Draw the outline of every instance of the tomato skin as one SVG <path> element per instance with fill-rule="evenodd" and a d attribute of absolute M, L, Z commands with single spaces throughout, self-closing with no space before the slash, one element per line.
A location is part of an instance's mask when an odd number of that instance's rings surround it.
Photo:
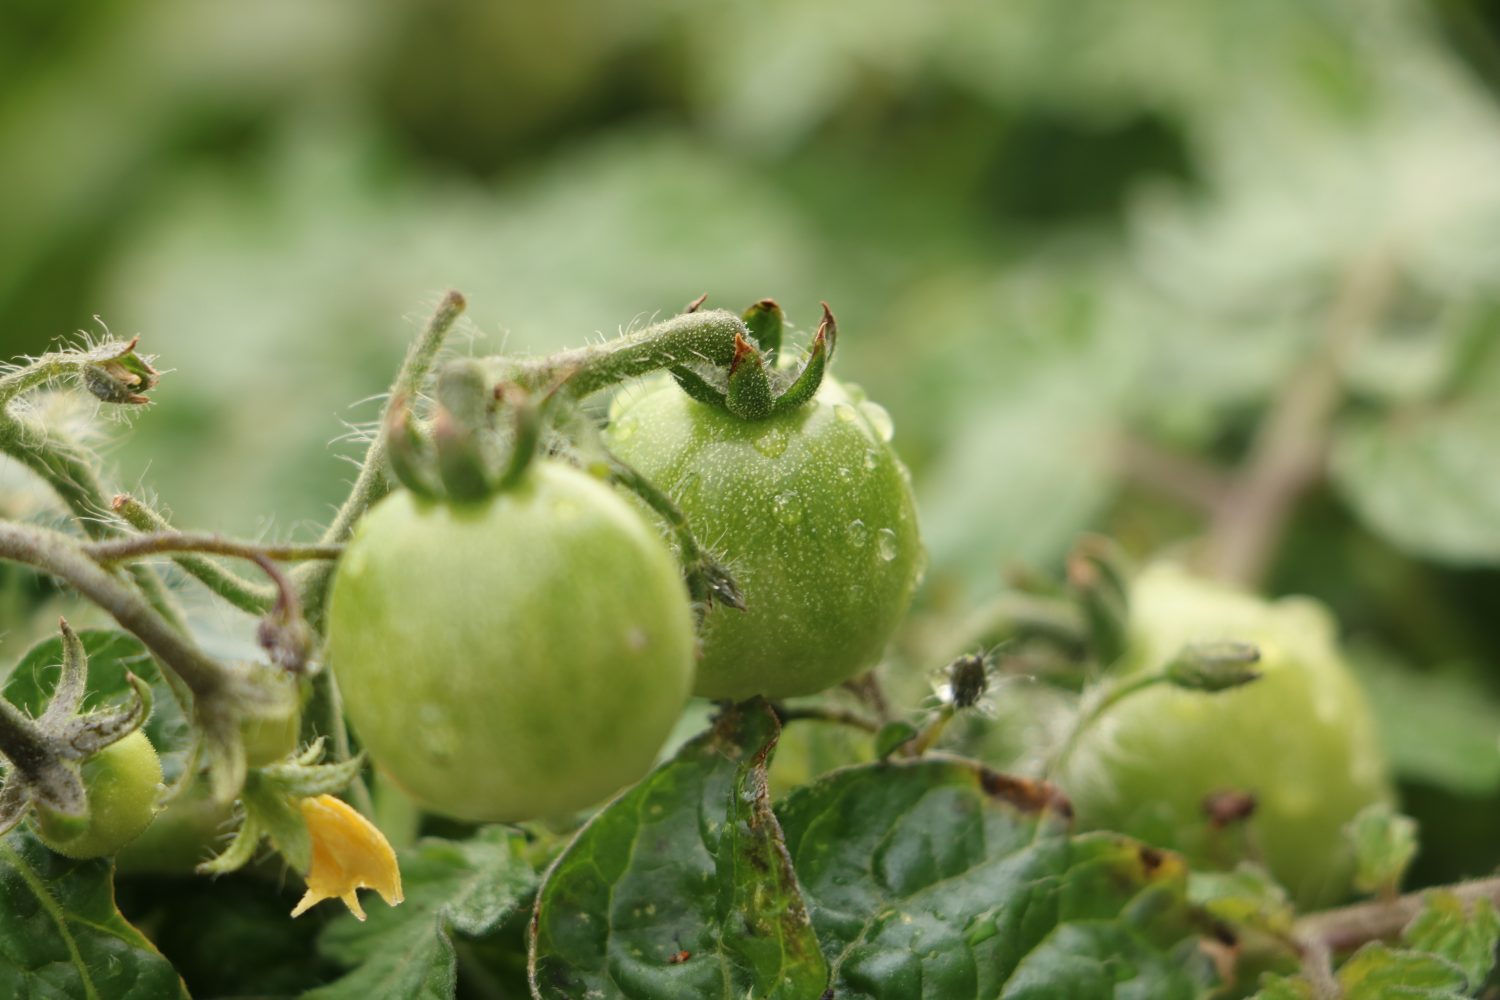
<path fill-rule="evenodd" d="M 81 770 L 89 807 L 88 820 L 82 824 L 55 815 L 40 807 L 36 810 L 35 823 L 39 837 L 45 845 L 56 852 L 75 859 L 87 859 L 113 855 L 138 836 L 150 825 L 156 813 L 158 797 L 162 790 L 163 773 L 158 755 L 144 732 L 138 730 L 99 751 L 84 761 Z"/>
<path fill-rule="evenodd" d="M 360 522 L 339 566 L 331 597 L 328 650 L 354 730 L 376 765 L 419 804 L 436 813 L 471 821 L 514 821 L 562 815 L 594 803 L 644 775 L 684 706 L 692 680 L 693 622 L 680 567 L 651 527 L 612 489 L 562 463 L 537 460 L 519 485 L 476 504 L 448 504 L 399 492 L 384 499 Z"/>
<path fill-rule="evenodd" d="M 606 436 L 612 450 L 675 501 L 699 538 L 727 565 L 745 597 L 745 611 L 714 606 L 705 617 L 695 694 L 715 699 L 780 698 L 819 692 L 875 664 L 905 612 L 920 575 L 923 557 L 914 502 L 906 471 L 889 445 L 889 417 L 830 377 L 809 404 L 780 416 L 752 423 L 693 400 L 671 382 L 662 381 L 617 401 Z"/>
<path fill-rule="evenodd" d="M 1212 867 L 1232 865 L 1244 850 L 1257 855 L 1305 908 L 1333 904 L 1348 894 L 1354 861 L 1342 829 L 1366 804 L 1391 800 L 1392 792 L 1370 709 L 1338 647 L 1334 622 L 1323 605 L 1303 597 L 1271 602 L 1196 578 L 1168 565 L 1149 567 L 1137 580 L 1131 595 L 1131 644 L 1121 675 L 1158 670 L 1189 642 L 1235 640 L 1254 642 L 1261 651 L 1261 680 L 1216 695 L 1157 686 L 1125 698 L 1084 734 L 1058 776 L 1084 827 L 1117 830 L 1184 853 L 1196 863 Z M 1204 798 L 1222 791 L 1251 792 L 1256 806 L 1243 828 L 1213 829 L 1204 811 Z"/>

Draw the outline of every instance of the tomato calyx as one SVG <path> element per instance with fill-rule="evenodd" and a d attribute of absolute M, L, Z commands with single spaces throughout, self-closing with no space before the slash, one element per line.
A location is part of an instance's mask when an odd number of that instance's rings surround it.
<path fill-rule="evenodd" d="M 837 323 L 826 302 L 822 304 L 823 314 L 802 367 L 794 372 L 779 366 L 785 314 L 774 300 L 764 299 L 750 306 L 741 317 L 755 343 L 736 333 L 732 358 L 724 372 L 705 366 L 674 365 L 670 371 L 680 387 L 693 399 L 747 421 L 759 421 L 790 412 L 810 402 L 823 382 L 837 339 Z"/>
<path fill-rule="evenodd" d="M 549 413 L 558 396 L 561 382 L 545 393 L 533 394 L 515 383 L 492 385 L 481 365 L 472 361 L 456 361 L 444 367 L 438 376 L 434 403 L 427 421 L 418 421 L 406 396 L 394 398 L 382 430 L 392 474 L 410 491 L 425 498 L 476 504 L 515 486 L 523 478 L 541 444 Z M 509 425 L 499 419 L 502 408 L 509 411 Z"/>
<path fill-rule="evenodd" d="M 88 826 L 90 812 L 80 768 L 83 761 L 136 732 L 151 712 L 151 693 L 148 684 L 132 674 L 127 676 L 135 697 L 124 704 L 80 714 L 89 669 L 87 655 L 80 639 L 65 620 L 59 619 L 64 653 L 61 676 L 45 711 L 34 720 L 6 700 L 0 699 L 0 751 L 11 765 L 0 792 L 0 834 L 16 825 L 33 806 L 61 831 L 80 831 Z"/>

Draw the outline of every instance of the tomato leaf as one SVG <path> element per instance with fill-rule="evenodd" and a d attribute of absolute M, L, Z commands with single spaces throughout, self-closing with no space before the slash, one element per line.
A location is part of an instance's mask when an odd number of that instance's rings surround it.
<path fill-rule="evenodd" d="M 779 735 L 775 716 L 760 699 L 724 712 L 711 730 L 684 746 L 676 756 L 601 811 L 580 831 L 546 876 L 534 914 L 531 957 L 533 992 L 540 997 L 596 995 L 631 998 L 752 996 L 793 1000 L 821 995 L 828 974 L 767 797 L 765 766 Z"/>
<path fill-rule="evenodd" d="M 187 991 L 173 967 L 115 908 L 110 863 L 105 860 L 78 861 L 62 857 L 45 848 L 28 830 L 18 829 L 0 841 L 0 988 L 0 995 L 12 997 L 81 997 L 120 1000 L 156 1000 L 173 997 L 187 998 Z"/>
<path fill-rule="evenodd" d="M 1063 801 L 1046 785 L 1001 776 L 970 760 L 931 758 L 847 768 L 789 795 L 777 812 L 840 998 L 1025 998 L 1141 995 L 1165 1000 L 1194 997 L 1211 979 L 1187 922 L 1186 869 L 1179 858 L 1112 834 L 1068 835 Z"/>
<path fill-rule="evenodd" d="M 1339 428 L 1333 447 L 1331 466 L 1334 480 L 1360 519 L 1371 529 L 1395 545 L 1415 555 L 1453 564 L 1482 565 L 1500 563 L 1500 467 L 1492 461 L 1494 429 L 1500 421 L 1500 407 L 1492 395 L 1479 394 L 1428 408 L 1395 411 L 1381 419 L 1353 418 Z"/>
<path fill-rule="evenodd" d="M 146 649 L 135 637 L 117 630 L 85 630 L 78 633 L 88 658 L 88 680 L 82 708 L 85 712 L 109 704 L 117 704 L 134 696 L 126 675 L 132 673 L 149 683 L 153 695 L 152 713 L 142 728 L 160 756 L 165 781 L 172 784 L 181 773 L 193 740 L 190 726 L 183 716 L 176 697 Z M 2 696 L 35 717 L 43 712 L 60 676 L 63 651 L 61 636 L 54 636 L 31 647 L 5 680 Z"/>
<path fill-rule="evenodd" d="M 1404 943 L 1412 949 L 1433 954 L 1452 962 L 1464 971 L 1470 991 L 1477 991 L 1496 966 L 1496 954 L 1500 941 L 1500 920 L 1491 901 L 1483 897 L 1476 899 L 1469 908 L 1452 892 L 1434 891 L 1426 895 L 1423 908 L 1402 935 Z"/>
<path fill-rule="evenodd" d="M 1398 998 L 1429 1000 L 1458 1000 L 1466 995 L 1466 979 L 1463 969 L 1439 955 L 1393 948 L 1376 941 L 1361 948 L 1340 969 L 1337 977 L 1345 1000 L 1394 1000 Z"/>
<path fill-rule="evenodd" d="M 493 930 L 525 904 L 537 879 L 532 868 L 519 854 L 520 835 L 501 827 L 489 827 L 467 841 L 425 839 L 400 855 L 406 899 L 400 907 L 374 907 L 363 924 L 345 913 L 327 927 L 319 940 L 319 949 L 327 958 L 353 969 L 337 981 L 305 996 L 319 1000 L 368 1000 L 372 997 L 452 998 L 456 987 L 456 961 L 452 933 L 478 936 Z"/>

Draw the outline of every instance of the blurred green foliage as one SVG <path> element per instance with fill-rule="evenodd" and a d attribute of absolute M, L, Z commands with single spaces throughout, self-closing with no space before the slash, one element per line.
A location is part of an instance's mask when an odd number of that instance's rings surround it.
<path fill-rule="evenodd" d="M 1141 556 L 1197 536 L 1205 518 L 1140 455 L 1233 465 L 1252 450 L 1258 422 L 1285 388 L 1336 340 L 1337 390 L 1324 473 L 1294 510 L 1263 582 L 1274 592 L 1307 591 L 1330 602 L 1363 653 L 1423 842 L 1417 881 L 1475 873 L 1493 864 L 1500 821 L 1500 311 L 1500 14 L 1478 0 L 1137 0 L 673 2 L 410 0 L 204 4 L 183 0 L 71 5 L 15 0 L 0 9 L 0 348 L 30 354 L 75 329 L 138 333 L 171 374 L 111 455 L 124 485 L 148 484 L 184 525 L 249 534 L 308 537 L 341 495 L 352 444 L 423 310 L 448 286 L 471 300 L 468 351 L 548 351 L 670 313 L 701 292 L 730 307 L 774 294 L 805 327 L 829 299 L 842 325 L 840 370 L 889 407 L 920 491 L 932 565 L 920 621 L 946 623 L 998 587 L 1004 567 L 1054 568 L 1079 530 L 1105 529 Z M 23 472 L 0 468 L 3 514 L 34 517 L 38 501 Z"/>

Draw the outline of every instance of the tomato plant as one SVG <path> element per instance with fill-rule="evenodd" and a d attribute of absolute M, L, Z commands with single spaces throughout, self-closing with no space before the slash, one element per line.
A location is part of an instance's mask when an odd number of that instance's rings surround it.
<path fill-rule="evenodd" d="M 645 774 L 682 708 L 692 679 L 692 622 L 680 573 L 666 547 L 632 508 L 605 485 L 559 463 L 541 462 L 516 486 L 478 503 L 427 502 L 403 491 L 387 499 L 363 519 L 342 561 L 331 598 L 329 653 L 356 733 L 378 766 L 418 802 L 439 813 L 471 820 L 512 821 L 562 815 L 595 802 Z"/>
<path fill-rule="evenodd" d="M 628 396 L 613 410 L 606 440 L 619 456 L 662 487 L 690 521 L 711 540 L 743 591 L 745 610 L 714 608 L 705 617 L 695 693 L 709 698 L 785 697 L 819 692 L 875 664 L 905 611 L 920 574 L 922 554 L 914 501 L 905 469 L 890 447 L 891 423 L 883 409 L 829 378 L 808 406 L 763 420 L 747 421 L 693 399 L 669 382 Z"/>
<path fill-rule="evenodd" d="M 1343 830 L 1364 807 L 1391 799 L 1390 784 L 1368 706 L 1338 646 L 1335 625 L 1327 611 L 1311 599 L 1291 598 L 1270 602 L 1196 577 L 1163 563 L 1143 571 L 1130 590 L 1128 649 L 1116 670 L 1123 681 L 1160 671 L 1191 644 L 1237 641 L 1255 645 L 1257 681 L 1212 694 L 1159 684 L 1128 696 L 1106 710 L 1084 733 L 1065 760 L 1059 778 L 1085 826 L 1127 832 L 1213 867 L 1227 867 L 1246 857 L 1259 860 L 1306 905 L 1328 904 L 1346 896 L 1354 871 L 1353 850 Z M 1213 813 L 1213 797 L 1246 794 L 1249 814 L 1242 822 L 1225 822 Z"/>
<path fill-rule="evenodd" d="M 1396 895 L 1416 848 L 1413 821 L 1394 812 L 1381 747 L 1326 610 L 1308 599 L 1265 600 L 1160 564 L 1134 575 L 1120 546 L 1089 536 L 1067 558 L 1064 584 L 1021 571 L 990 604 L 964 609 L 939 592 L 898 638 L 925 560 L 913 493 L 885 411 L 830 374 L 837 330 L 828 308 L 805 351 L 784 350 L 781 307 L 766 299 L 739 314 L 699 307 L 631 335 L 541 357 L 438 358 L 464 302 L 451 293 L 408 354 L 350 494 L 319 542 L 258 543 L 175 529 L 145 501 L 98 493 L 80 451 L 59 450 L 12 401 L 52 379 L 71 376 L 106 405 L 140 405 L 158 372 L 130 343 L 105 342 L 0 373 L 0 447 L 21 448 L 78 516 L 78 533 L 0 519 L 0 556 L 60 579 L 128 631 L 75 634 L 66 622 L 11 669 L 1 698 L 0 993 L 97 996 L 243 992 L 337 997 L 455 995 L 459 967 L 496 995 L 628 997 L 1143 996 L 1190 999 L 1247 994 L 1255 977 L 1374 936 L 1368 908 L 1412 920 L 1398 948 L 1349 960 L 1339 976 L 1396 975 L 1414 963 L 1455 996 L 1484 982 L 1500 932 L 1484 880 L 1422 902 Z M 210 644 L 154 561 L 164 558 L 241 616 Z M 231 908 L 256 932 L 219 943 L 210 913 Z M 1292 907 L 1342 903 L 1354 889 L 1392 899 L 1300 918 Z M 193 954 L 238 954 L 255 937 L 247 968 L 194 968 Z M 1217 558 L 1239 567 L 1262 558 L 1233 535 Z M 158 952 L 115 909 L 121 903 L 158 937 Z M 347 917 L 291 920 L 340 900 Z M 61 961 L 52 926 L 68 930 L 73 960 Z M 1008 774 L 981 761 L 1015 748 Z M 607 410 L 594 395 L 626 384 Z"/>
<path fill-rule="evenodd" d="M 41 840 L 50 848 L 69 857 L 83 859 L 113 855 L 143 832 L 153 820 L 162 786 L 162 767 L 156 751 L 144 733 L 137 731 L 91 755 L 81 766 L 89 816 L 80 823 L 43 808 L 37 809 L 36 824 Z"/>

